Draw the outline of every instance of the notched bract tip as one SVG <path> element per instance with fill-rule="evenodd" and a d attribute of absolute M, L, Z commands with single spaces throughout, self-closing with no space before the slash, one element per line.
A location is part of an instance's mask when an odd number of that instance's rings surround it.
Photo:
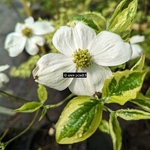
<path fill-rule="evenodd" d="M 36 81 L 38 78 L 37 71 L 38 73 L 39 68 L 38 64 L 32 72 L 33 76 L 33 77 Z"/>

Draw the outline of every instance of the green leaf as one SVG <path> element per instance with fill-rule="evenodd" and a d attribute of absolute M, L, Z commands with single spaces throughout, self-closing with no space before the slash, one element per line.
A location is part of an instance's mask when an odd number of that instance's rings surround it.
<path fill-rule="evenodd" d="M 137 63 L 130 69 L 132 70 L 142 70 L 144 68 L 145 60 L 145 54 L 143 53 L 141 57 Z"/>
<path fill-rule="evenodd" d="M 132 0 L 128 5 L 128 1 L 126 0 L 123 1 L 119 4 L 110 20 L 109 24 L 108 25 L 108 30 L 112 32 L 114 32 L 118 34 L 123 34 L 123 36 L 127 38 L 127 37 L 130 33 L 130 28 L 132 24 L 132 22 L 135 17 L 137 9 L 137 4 L 138 4 L 137 0 Z M 127 5 L 126 9 L 125 7 L 124 9 L 125 5 Z"/>
<path fill-rule="evenodd" d="M 116 111 L 116 115 L 120 117 L 125 120 L 137 120 L 146 119 L 150 119 L 150 113 L 143 111 L 135 109 L 121 109 Z"/>
<path fill-rule="evenodd" d="M 34 55 L 36 56 L 30 56 L 30 58 L 25 62 L 20 64 L 20 66 L 16 67 L 12 67 L 11 72 L 10 71 L 11 76 L 25 78 L 29 77 L 31 74 L 32 70 L 35 66 L 35 65 L 40 57 L 39 55 Z"/>
<path fill-rule="evenodd" d="M 90 97 L 86 96 L 78 96 L 80 97 L 73 98 L 67 105 L 63 111 L 56 125 L 56 139 L 58 143 L 63 144 L 67 144 L 76 143 L 82 141 L 86 139 L 94 133 L 98 127 L 100 123 L 102 116 L 103 106 L 100 102 L 99 100 L 91 99 Z"/>
<path fill-rule="evenodd" d="M 19 108 L 14 110 L 16 112 L 21 112 L 30 113 L 35 111 L 39 109 L 43 104 L 39 102 L 33 101 L 34 102 L 30 102 L 26 103 Z"/>
<path fill-rule="evenodd" d="M 125 4 L 127 0 L 122 0 L 117 6 L 115 10 L 108 23 L 109 23 L 108 26 L 111 24 L 112 24 L 112 23 L 118 15 L 119 14 L 122 12 L 123 7 Z"/>
<path fill-rule="evenodd" d="M 143 70 L 137 71 L 138 70 L 133 71 L 127 70 L 120 72 L 113 73 L 115 74 L 106 80 L 104 84 L 104 86 L 102 90 L 102 95 L 103 99 L 106 99 L 106 103 L 117 103 L 121 105 L 125 104 L 128 101 L 132 99 L 135 99 L 142 86 L 143 82 L 145 76 L 148 71 L 148 69 Z"/>
<path fill-rule="evenodd" d="M 150 88 L 149 86 L 148 90 L 147 90 L 145 95 L 147 95 L 145 96 L 150 98 Z"/>
<path fill-rule="evenodd" d="M 102 14 L 98 12 L 86 12 L 82 13 L 82 17 L 83 15 L 84 17 L 90 19 L 96 24 L 99 29 L 97 30 L 96 28 L 96 33 L 98 31 L 99 32 L 103 30 L 106 30 L 106 20 Z"/>
<path fill-rule="evenodd" d="M 39 84 L 38 83 L 38 87 L 37 91 L 39 100 L 44 103 L 46 100 L 48 96 L 47 95 L 47 91 L 45 87 L 43 85 Z"/>
<path fill-rule="evenodd" d="M 150 112 L 150 98 L 145 96 L 141 93 L 139 93 L 136 98 L 136 99 L 131 100 L 130 102 L 131 102 L 139 106 L 145 110 Z"/>
<path fill-rule="evenodd" d="M 47 111 L 47 108 L 45 106 L 42 111 L 41 115 L 39 119 L 39 121 L 41 121 L 45 115 Z"/>
<path fill-rule="evenodd" d="M 104 132 L 105 133 L 109 134 L 109 124 L 106 120 L 102 120 L 100 123 L 99 127 L 100 131 Z"/>
<path fill-rule="evenodd" d="M 95 32 L 99 32 L 100 30 L 99 26 L 91 19 L 84 17 L 86 16 L 81 15 L 76 17 L 75 17 L 69 21 L 67 25 L 72 26 L 74 26 L 75 23 L 79 21 L 80 21 L 89 26 L 95 30 Z"/>
<path fill-rule="evenodd" d="M 121 150 L 122 142 L 121 129 L 118 121 L 117 118 L 116 114 L 115 114 L 113 111 L 110 115 L 109 123 L 110 135 L 112 139 L 113 143 L 113 150 Z"/>

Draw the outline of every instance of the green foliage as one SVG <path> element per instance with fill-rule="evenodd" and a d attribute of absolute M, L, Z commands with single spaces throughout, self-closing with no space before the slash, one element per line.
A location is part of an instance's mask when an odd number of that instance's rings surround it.
<path fill-rule="evenodd" d="M 80 96 L 71 100 L 67 105 L 63 111 L 56 125 L 56 139 L 58 143 L 63 144 L 67 144 L 74 143 L 82 141 L 86 139 L 94 133 L 98 127 L 101 120 L 102 114 L 103 106 L 99 101 L 95 99 L 91 99 L 90 97 L 84 96 Z"/>
<path fill-rule="evenodd" d="M 141 57 L 137 63 L 130 69 L 133 70 L 142 70 L 144 68 L 145 62 L 145 57 L 144 52 Z"/>
<path fill-rule="evenodd" d="M 101 120 L 99 127 L 99 128 L 102 132 L 110 134 L 108 133 L 110 133 L 109 128 L 109 123 L 105 120 Z"/>
<path fill-rule="evenodd" d="M 106 30 L 106 20 L 104 16 L 103 17 L 102 13 L 94 11 L 93 12 L 89 11 L 90 12 L 86 12 L 82 13 L 83 16 L 87 18 L 92 20 L 97 27 L 99 32 L 103 30 Z"/>
<path fill-rule="evenodd" d="M 150 119 L 150 87 L 147 91 L 145 95 L 140 92 L 146 75 L 149 70 L 146 67 L 145 62 L 145 58 L 150 58 L 150 51 L 149 46 L 150 36 L 150 31 L 149 27 L 150 23 L 149 9 L 146 9 L 146 5 L 150 6 L 149 1 L 141 1 L 139 6 L 137 0 L 114 0 L 110 1 L 96 0 L 58 0 L 57 2 L 54 0 L 27 0 L 33 5 L 34 3 L 39 4 L 39 10 L 41 18 L 44 14 L 46 18 L 50 18 L 56 30 L 63 25 L 73 26 L 77 21 L 81 21 L 94 29 L 98 33 L 104 30 L 107 30 L 119 34 L 127 42 L 131 36 L 137 34 L 146 36 L 145 41 L 142 45 L 144 53 L 135 65 L 131 69 L 127 66 L 131 66 L 131 62 L 112 68 L 114 71 L 118 68 L 123 71 L 114 72 L 112 76 L 105 81 L 102 91 L 102 96 L 98 99 L 86 96 L 79 96 L 71 100 L 64 109 L 56 125 L 56 139 L 59 144 L 70 144 L 82 141 L 89 137 L 99 128 L 103 132 L 110 134 L 113 142 L 113 146 L 114 150 L 121 150 L 122 143 L 121 130 L 117 117 L 128 120 Z M 26 103 L 19 108 L 14 110 L 16 112 L 20 112 L 29 113 L 34 112 L 42 108 L 41 115 L 39 121 L 44 117 L 49 108 L 43 105 L 46 100 L 47 100 L 48 96 L 46 89 L 43 85 L 39 84 L 37 91 L 39 102 L 34 101 Z M 33 69 L 40 56 L 36 55 L 37 56 L 31 56 L 28 60 L 17 67 L 13 67 L 11 71 L 11 76 L 25 78 L 30 76 Z M 144 110 L 133 109 L 135 108 L 127 109 L 120 109 L 113 112 L 110 108 L 106 109 L 105 104 L 112 103 L 123 105 L 127 102 L 135 104 L 139 108 Z M 45 35 L 50 52 L 58 52 L 52 43 L 52 38 L 54 33 Z M 109 121 L 102 119 L 103 108 L 110 113 Z M 13 1 L 7 0 L 2 0 L 4 1 L 13 6 Z M 4 149 L 2 143 L 0 143 L 0 149 Z M 138 29 L 135 29 L 134 25 L 138 25 Z M 145 6 L 143 11 L 141 8 Z M 137 5 L 138 7 L 138 14 L 137 11 Z M 125 71 L 125 67 L 128 67 Z"/>
<path fill-rule="evenodd" d="M 1 140 L 0 143 L 0 150 L 5 150 L 5 148 L 4 143 L 1 143 Z"/>
<path fill-rule="evenodd" d="M 146 68 L 146 70 L 142 70 L 136 71 L 138 70 L 133 71 L 127 70 L 121 72 L 117 72 L 113 74 L 113 76 L 105 80 L 104 86 L 102 90 L 102 97 L 105 98 L 106 98 L 106 103 L 117 103 L 121 105 L 125 104 L 125 103 L 131 99 L 132 99 L 136 98 L 137 94 L 140 90 L 142 86 L 144 79 L 145 76 L 148 71 Z"/>
<path fill-rule="evenodd" d="M 150 119 L 150 113 L 143 111 L 135 109 L 121 109 L 116 111 L 116 115 L 122 118 L 122 119 L 129 120 L 137 120 L 146 119 Z"/>
<path fill-rule="evenodd" d="M 85 17 L 86 16 L 81 15 L 76 17 L 75 17 L 71 20 L 70 21 L 68 24 L 70 26 L 74 26 L 75 23 L 79 21 L 80 21 L 86 24 L 92 28 L 97 32 L 101 31 L 100 30 L 100 28 L 95 24 L 93 20 Z"/>
<path fill-rule="evenodd" d="M 48 96 L 46 88 L 42 85 L 40 84 L 38 84 L 38 88 L 37 91 L 39 100 L 43 103 L 45 102 Z"/>
<path fill-rule="evenodd" d="M 28 102 L 23 105 L 19 108 L 14 110 L 14 112 L 18 112 L 29 113 L 34 112 L 40 108 L 41 108 L 41 107 L 43 104 L 39 102 L 34 101 L 32 102 Z"/>
<path fill-rule="evenodd" d="M 121 35 L 126 41 L 128 37 L 129 38 L 131 27 L 133 20 L 136 14 L 137 8 L 137 0 L 134 0 L 132 1 L 128 4 L 127 3 L 129 2 L 126 0 L 122 0 L 124 1 L 121 1 L 117 8 L 116 7 L 115 11 L 110 19 L 110 21 L 108 23 L 108 30 L 112 32 L 114 32 L 120 35 Z M 125 7 L 125 5 L 127 5 L 129 6 Z"/>
<path fill-rule="evenodd" d="M 137 105 L 145 110 L 150 112 L 150 98 L 145 96 L 141 93 L 139 93 L 135 99 L 131 100 L 131 102 Z"/>
<path fill-rule="evenodd" d="M 149 98 L 150 98 L 150 88 L 149 86 L 148 90 L 147 90 L 145 95 Z"/>
<path fill-rule="evenodd" d="M 113 111 L 110 115 L 109 123 L 110 135 L 112 139 L 113 143 L 113 150 L 121 150 L 122 142 L 121 129 L 118 121 L 117 118 L 116 114 L 115 114 Z"/>
<path fill-rule="evenodd" d="M 12 67 L 10 74 L 11 76 L 25 78 L 29 77 L 31 74 L 32 70 L 35 66 L 35 65 L 40 57 L 39 55 L 34 55 L 36 56 L 31 56 L 26 62 L 22 63 L 21 63 L 19 67 Z"/>

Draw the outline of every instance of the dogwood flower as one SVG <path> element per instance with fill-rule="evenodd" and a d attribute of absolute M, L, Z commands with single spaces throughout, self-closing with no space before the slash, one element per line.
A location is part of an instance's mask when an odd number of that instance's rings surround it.
<path fill-rule="evenodd" d="M 134 59 L 141 56 L 142 52 L 143 51 L 141 46 L 139 44 L 135 44 L 138 43 L 143 42 L 145 38 L 146 37 L 142 36 L 137 35 L 132 37 L 131 36 L 130 41 L 132 49 L 132 54 L 131 59 Z"/>
<path fill-rule="evenodd" d="M 2 74 L 1 72 L 7 69 L 8 67 L 9 69 L 9 65 L 2 65 L 1 67 L 0 65 L 0 87 L 2 87 L 5 83 L 9 82 L 9 78 L 7 76 L 7 74 L 6 76 L 3 72 Z"/>
<path fill-rule="evenodd" d="M 7 49 L 9 53 L 9 56 L 12 57 L 18 56 L 23 50 L 25 48 L 28 54 L 29 53 L 30 55 L 34 55 L 38 53 L 39 49 L 37 45 L 42 46 L 45 44 L 45 38 L 42 36 L 44 35 L 54 31 L 54 27 L 52 26 L 50 22 L 46 21 L 35 21 L 34 23 L 34 19 L 31 17 L 27 17 L 29 18 L 25 19 L 24 23 L 17 23 L 15 28 L 15 32 L 10 33 L 6 36 L 5 43 L 4 42 L 5 49 Z"/>
<path fill-rule="evenodd" d="M 38 60 L 36 68 L 33 70 L 33 74 L 35 81 L 51 88 L 59 90 L 63 90 L 68 87 L 73 94 L 80 95 L 92 95 L 96 92 L 101 92 L 105 79 L 112 75 L 112 73 L 108 66 L 115 66 L 124 63 L 130 59 L 132 52 L 129 44 L 124 42 L 119 35 L 106 31 L 102 31 L 97 36 L 93 29 L 86 25 L 81 22 L 77 22 L 73 27 L 63 26 L 55 32 L 53 39 L 53 43 L 56 48 L 61 52 L 61 54 L 51 53 L 43 56 Z M 87 78 L 63 78 L 63 72 L 87 72 Z"/>

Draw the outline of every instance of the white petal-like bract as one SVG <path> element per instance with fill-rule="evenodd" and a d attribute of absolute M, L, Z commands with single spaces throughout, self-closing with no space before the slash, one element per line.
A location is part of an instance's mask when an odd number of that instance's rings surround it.
<path fill-rule="evenodd" d="M 135 35 L 137 36 L 132 36 L 130 39 L 130 43 L 133 44 L 143 42 L 145 40 L 145 36 Z"/>
<path fill-rule="evenodd" d="M 25 46 L 26 42 L 26 37 L 23 37 L 23 36 L 19 34 L 14 32 L 15 33 L 11 33 L 7 35 L 4 45 L 5 49 L 7 49 L 9 53 L 9 56 L 12 57 L 18 56 L 23 50 Z"/>
<path fill-rule="evenodd" d="M 52 26 L 50 22 L 46 21 L 38 21 L 34 23 L 33 26 L 33 33 L 36 35 L 43 35 L 53 32 L 55 30 L 53 26 Z"/>
<path fill-rule="evenodd" d="M 116 66 L 124 63 L 130 60 L 132 52 L 130 44 L 123 41 L 119 35 L 106 31 L 101 31 L 93 41 L 92 45 L 91 43 L 89 50 L 90 48 L 93 58 L 93 59 L 95 62 L 96 63 L 103 66 Z"/>
<path fill-rule="evenodd" d="M 75 94 L 78 95 L 90 95 L 88 96 L 94 95 L 95 92 L 101 92 L 102 88 L 104 84 L 105 79 L 111 76 L 112 74 L 111 70 L 107 67 L 103 67 L 96 64 L 93 64 L 85 70 L 84 71 L 85 72 L 87 73 L 87 78 L 74 78 L 72 82 L 69 86 L 70 91 Z M 83 71 L 79 70 L 79 72 L 83 72 Z"/>
<path fill-rule="evenodd" d="M 1 65 L 0 68 L 0 72 L 1 72 L 9 68 L 9 65 L 5 64 L 7 65 Z"/>
<path fill-rule="evenodd" d="M 9 78 L 7 77 L 8 76 L 3 73 L 0 73 L 0 88 L 5 84 L 8 82 L 9 82 Z"/>
<path fill-rule="evenodd" d="M 29 53 L 31 55 L 36 55 L 39 51 L 39 49 L 37 45 L 30 40 L 32 39 L 27 39 L 26 46 L 25 46 L 27 53 Z"/>
<path fill-rule="evenodd" d="M 66 72 L 74 72 L 76 71 L 75 64 L 73 64 L 72 60 L 66 56 L 61 54 L 55 54 L 49 53 L 51 54 L 47 54 L 40 58 L 35 69 L 33 71 L 33 75 L 35 79 L 36 82 L 40 83 L 52 88 L 59 90 L 63 90 L 69 86 L 73 79 L 71 78 L 63 78 L 63 73 Z"/>

